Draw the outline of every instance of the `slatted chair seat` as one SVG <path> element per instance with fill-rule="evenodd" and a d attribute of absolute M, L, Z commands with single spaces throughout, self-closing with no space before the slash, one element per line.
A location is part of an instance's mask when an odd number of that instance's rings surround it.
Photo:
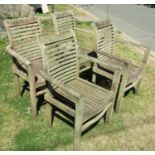
<path fill-rule="evenodd" d="M 129 75 L 127 81 L 127 85 L 134 82 L 141 77 L 144 70 L 144 69 L 138 66 L 132 64 L 129 71 Z"/>
<path fill-rule="evenodd" d="M 109 103 L 110 102 L 112 101 L 114 94 L 111 92 L 110 94 L 109 91 L 103 90 L 102 89 L 100 90 L 97 89 L 92 87 L 92 84 L 89 83 L 84 80 L 80 79 L 77 79 L 65 84 L 67 87 L 71 88 L 76 91 L 82 94 L 85 102 L 83 112 L 84 118 L 83 122 L 85 122 L 89 120 L 91 118 L 104 111 L 106 111 L 109 106 L 110 106 Z M 59 88 L 58 89 L 57 87 L 56 92 L 62 95 L 66 96 L 66 93 Z M 45 100 L 51 102 L 51 98 L 47 95 L 45 95 Z M 73 102 L 72 105 L 73 110 L 75 110 L 75 106 Z M 71 96 L 67 96 L 68 99 L 72 100 L 72 98 Z M 73 115 L 71 116 L 75 117 L 75 112 L 74 112 L 70 114 Z M 53 102 L 55 102 L 54 99 Z M 95 96 L 93 95 L 96 94 Z"/>
<path fill-rule="evenodd" d="M 122 102 L 123 97 L 125 92 L 126 91 L 132 88 L 134 88 L 136 93 L 140 92 L 139 91 L 141 80 L 144 73 L 144 69 L 147 62 L 150 51 L 149 47 L 148 49 L 147 47 L 145 51 L 144 49 L 144 56 L 143 60 L 142 65 L 138 65 L 140 66 L 134 64 L 130 61 L 119 57 L 113 53 L 116 51 L 114 50 L 115 44 L 115 31 L 113 25 L 110 20 L 105 20 L 107 21 L 100 21 L 93 23 L 93 26 L 96 32 L 96 54 L 98 58 L 99 59 L 104 62 L 108 64 L 112 64 L 121 67 L 123 70 L 122 75 L 122 79 L 120 84 L 120 88 L 118 92 L 118 97 L 116 101 L 116 109 L 114 109 L 118 112 L 120 110 L 120 106 Z M 93 78 L 94 83 L 96 80 L 96 76 L 94 73 Z M 98 70 L 97 69 L 98 65 L 94 66 L 94 70 Z M 134 43 L 135 44 L 130 44 L 138 46 Z"/>
<path fill-rule="evenodd" d="M 85 120 L 83 121 L 86 121 L 95 115 L 98 114 L 103 111 L 107 109 L 109 103 L 113 98 L 114 93 L 109 93 L 109 91 L 101 89 L 102 90 L 100 90 L 96 88 L 92 87 L 92 84 L 81 79 L 76 79 L 67 84 L 69 86 L 73 89 L 74 89 L 82 94 L 83 94 L 85 102 L 84 109 L 84 116 Z"/>
<path fill-rule="evenodd" d="M 26 17 L 28 18 L 23 18 L 10 20 L 6 20 L 5 23 L 6 30 L 8 34 L 10 45 L 6 47 L 9 53 L 10 53 L 13 58 L 13 66 L 12 68 L 16 78 L 18 88 L 18 92 L 19 96 L 21 92 L 20 89 L 20 78 L 21 78 L 25 80 L 29 83 L 30 97 L 31 95 L 32 112 L 33 118 L 35 118 L 37 114 L 37 99 L 36 95 L 40 95 L 45 93 L 44 92 L 43 88 L 45 85 L 45 79 L 44 81 L 42 77 L 40 77 L 37 71 L 38 70 L 43 69 L 43 65 L 42 56 L 39 40 L 39 38 L 42 34 L 42 30 L 40 24 L 39 18 L 37 17 Z M 40 86 L 40 89 L 36 89 L 39 88 Z"/>
<path fill-rule="evenodd" d="M 106 66 L 107 67 L 113 68 L 112 83 L 112 87 L 109 91 L 79 77 L 79 59 L 84 59 L 88 60 L 92 63 L 99 63 L 97 59 L 84 55 L 79 55 L 77 45 L 75 34 L 71 30 L 70 32 L 53 36 L 50 36 L 41 38 L 43 55 L 44 67 L 45 71 L 41 71 L 41 75 L 46 79 L 48 84 L 47 91 L 44 97 L 47 102 L 52 105 L 52 110 L 48 107 L 49 113 L 49 124 L 51 124 L 53 119 L 51 116 L 54 116 L 53 108 L 55 107 L 60 110 L 73 117 L 73 120 L 70 120 L 75 127 L 74 149 L 79 149 L 79 145 L 82 132 L 84 131 L 94 123 L 100 119 L 105 115 L 106 122 L 108 122 L 110 118 L 111 113 L 113 109 L 113 104 L 114 102 L 119 81 L 120 80 L 121 70 L 110 65 Z M 104 72 L 102 71 L 101 75 L 104 76 Z"/>
<path fill-rule="evenodd" d="M 131 63 L 128 75 L 128 77 L 126 85 L 128 85 L 135 81 L 141 77 L 144 69 L 142 67 L 132 64 Z M 108 63 L 106 64 L 111 64 L 116 65 L 123 68 L 124 67 L 124 63 L 121 61 L 107 57 L 107 58 L 104 59 L 104 62 Z"/>

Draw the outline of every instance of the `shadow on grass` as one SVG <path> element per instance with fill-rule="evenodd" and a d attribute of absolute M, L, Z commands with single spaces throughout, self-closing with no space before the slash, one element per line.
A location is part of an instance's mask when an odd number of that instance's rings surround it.
<path fill-rule="evenodd" d="M 72 137 L 70 134 L 70 132 L 65 131 L 65 129 L 61 127 L 53 129 L 52 129 L 53 131 L 50 130 L 46 128 L 47 129 L 42 129 L 42 127 L 34 127 L 32 128 L 22 129 L 14 138 L 13 142 L 14 146 L 13 150 L 49 150 L 54 150 L 58 147 L 60 147 L 71 143 L 72 141 Z"/>

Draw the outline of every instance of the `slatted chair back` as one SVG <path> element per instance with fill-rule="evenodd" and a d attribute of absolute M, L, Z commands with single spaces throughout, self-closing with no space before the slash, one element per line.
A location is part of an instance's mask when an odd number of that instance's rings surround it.
<path fill-rule="evenodd" d="M 109 53 L 113 53 L 114 51 L 115 41 L 115 37 L 114 28 L 110 20 L 105 20 L 107 21 L 100 21 L 93 23 L 94 29 L 95 27 L 96 35 L 96 49 L 100 51 L 103 51 Z M 97 54 L 99 59 L 103 60 L 106 59 L 108 58 L 102 55 L 98 54 Z"/>
<path fill-rule="evenodd" d="M 43 53 L 43 61 L 45 65 L 46 66 L 44 66 L 49 76 L 63 83 L 66 83 L 75 79 L 78 73 L 77 72 L 78 65 L 77 58 L 77 42 L 75 36 L 75 35 L 72 31 L 64 34 L 55 35 L 52 37 L 48 36 L 43 38 L 41 38 Z"/>
<path fill-rule="evenodd" d="M 20 54 L 22 56 L 28 59 L 29 60 L 33 60 L 41 58 L 41 50 L 39 45 L 39 41 L 38 37 L 42 35 L 42 31 L 38 17 L 29 17 L 25 18 L 9 20 L 5 21 L 5 26 L 9 37 L 9 41 L 12 48 L 14 50 Z"/>
<path fill-rule="evenodd" d="M 52 17 L 54 25 L 55 33 L 57 34 L 67 32 L 71 30 L 75 30 L 75 21 L 74 14 L 72 10 L 68 10 L 70 11 L 60 12 L 52 13 Z"/>

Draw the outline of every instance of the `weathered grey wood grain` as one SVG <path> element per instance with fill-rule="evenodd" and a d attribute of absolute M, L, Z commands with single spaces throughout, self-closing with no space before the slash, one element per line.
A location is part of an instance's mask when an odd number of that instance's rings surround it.
<path fill-rule="evenodd" d="M 74 14 L 72 10 L 67 10 L 69 11 L 59 12 L 52 13 L 52 18 L 54 25 L 54 29 L 56 34 L 63 33 L 64 33 L 71 30 L 75 30 L 75 21 Z"/>
<path fill-rule="evenodd" d="M 82 133 L 85 130 L 91 125 L 103 117 L 103 115 L 107 112 L 106 120 L 109 121 L 112 112 L 111 107 L 113 107 L 114 102 L 118 86 L 120 80 L 121 70 L 119 67 L 111 66 L 113 65 L 108 65 L 101 61 L 86 55 L 79 54 L 78 49 L 76 37 L 73 31 L 71 31 L 66 33 L 53 36 L 42 37 L 40 40 L 42 49 L 43 60 L 45 64 L 45 71 L 41 71 L 40 74 L 51 84 L 48 86 L 48 90 L 45 96 L 45 100 L 49 102 L 51 105 L 56 107 L 74 118 L 74 150 L 80 150 L 80 144 Z M 100 87 L 79 77 L 79 73 L 80 73 L 79 69 L 80 67 L 79 63 L 80 59 L 86 60 L 93 64 L 93 63 L 100 64 L 106 68 L 110 68 L 115 73 L 111 77 L 113 84 L 111 90 L 108 90 Z M 98 69 L 98 71 L 102 76 L 106 76 L 107 74 L 106 72 Z"/>
<path fill-rule="evenodd" d="M 135 92 L 138 93 L 139 91 L 141 81 L 148 58 L 150 51 L 149 47 L 148 49 L 147 47 L 145 51 L 144 49 L 144 57 L 141 66 L 134 65 L 132 62 L 123 58 L 118 57 L 115 53 L 114 49 L 115 45 L 115 36 L 114 29 L 113 25 L 110 20 L 106 20 L 104 21 L 100 20 L 92 24 L 93 28 L 94 27 L 96 34 L 96 51 L 98 59 L 108 64 L 112 64 L 118 66 L 122 68 L 122 76 L 120 84 L 120 87 L 118 91 L 118 96 L 117 98 L 115 111 L 118 112 L 120 109 L 123 98 L 125 91 L 126 91 L 132 88 L 135 88 Z M 138 46 L 141 46 L 134 43 L 128 42 L 124 42 L 127 44 L 128 44 L 140 47 Z M 93 76 L 93 80 L 95 83 L 96 79 L 96 77 L 94 74 Z M 94 67 L 94 70 L 97 70 L 98 66 L 96 64 Z"/>
<path fill-rule="evenodd" d="M 9 45 L 7 46 L 7 50 L 11 55 L 13 58 L 13 72 L 14 72 L 16 76 L 17 86 L 18 91 L 20 91 L 19 78 L 21 78 L 29 83 L 29 87 L 31 100 L 32 113 L 33 119 L 35 119 L 37 114 L 37 96 L 38 96 L 45 93 L 44 89 L 43 91 L 43 86 L 45 86 L 45 81 L 43 80 L 38 76 L 37 69 L 43 69 L 42 58 L 42 54 L 39 41 L 39 37 L 42 35 L 42 31 L 38 17 L 33 16 L 35 17 L 19 18 L 21 19 L 6 20 L 5 23 L 5 27 L 8 35 L 9 41 Z M 41 89 L 36 89 L 40 87 Z M 38 62 L 40 63 L 35 63 Z"/>

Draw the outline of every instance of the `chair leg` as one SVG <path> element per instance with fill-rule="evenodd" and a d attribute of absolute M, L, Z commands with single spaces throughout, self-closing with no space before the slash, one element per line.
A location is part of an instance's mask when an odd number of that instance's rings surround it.
<path fill-rule="evenodd" d="M 79 104 L 80 102 L 80 104 L 76 106 L 75 122 L 75 126 L 74 141 L 74 150 L 80 150 L 80 143 L 82 134 L 82 130 L 83 118 L 83 101 L 84 103 L 83 98 L 81 98 Z"/>
<path fill-rule="evenodd" d="M 114 110 L 116 110 L 114 111 L 118 113 L 120 111 L 122 103 L 124 96 L 126 85 L 126 77 L 125 79 L 123 75 L 122 80 L 120 83 L 120 86 L 117 93 L 118 93 L 118 95 L 116 99 L 116 105 Z"/>
<path fill-rule="evenodd" d="M 75 127 L 74 140 L 74 150 L 76 150 L 76 151 L 80 150 L 80 145 L 82 130 L 82 121 L 78 120 L 78 119 L 77 117 L 75 123 Z"/>
<path fill-rule="evenodd" d="M 20 82 L 20 77 L 16 74 L 15 73 L 15 78 L 17 89 L 17 96 L 20 95 L 21 95 L 21 90 L 20 85 L 21 87 Z"/>
<path fill-rule="evenodd" d="M 137 94 L 138 96 L 140 89 L 140 87 L 142 79 L 140 79 L 135 87 L 135 94 Z"/>
<path fill-rule="evenodd" d="M 106 113 L 105 119 L 105 123 L 108 124 L 110 121 L 112 115 L 113 109 L 113 103 L 108 109 Z"/>
<path fill-rule="evenodd" d="M 31 104 L 32 112 L 32 116 L 33 120 L 35 120 L 37 115 L 37 99 L 35 91 L 35 89 L 31 87 L 30 90 Z"/>
<path fill-rule="evenodd" d="M 117 112 L 117 114 L 120 110 L 123 99 L 124 95 L 124 89 L 123 91 L 119 90 L 117 99 L 116 103 L 115 112 Z"/>
<path fill-rule="evenodd" d="M 53 107 L 49 104 L 47 102 L 46 106 L 46 110 L 47 114 L 46 112 L 47 118 L 47 123 L 49 128 L 52 127 L 53 123 L 54 116 L 54 112 Z"/>
<path fill-rule="evenodd" d="M 96 83 L 96 74 L 93 73 L 92 78 L 92 82 L 95 83 Z"/>
<path fill-rule="evenodd" d="M 37 100 L 38 102 L 36 95 L 36 86 L 35 77 L 31 68 L 29 66 L 28 70 L 29 69 L 28 71 L 29 75 L 28 73 L 29 77 L 29 81 L 30 91 L 31 102 L 32 112 L 32 116 L 33 120 L 35 120 L 37 115 Z"/>

